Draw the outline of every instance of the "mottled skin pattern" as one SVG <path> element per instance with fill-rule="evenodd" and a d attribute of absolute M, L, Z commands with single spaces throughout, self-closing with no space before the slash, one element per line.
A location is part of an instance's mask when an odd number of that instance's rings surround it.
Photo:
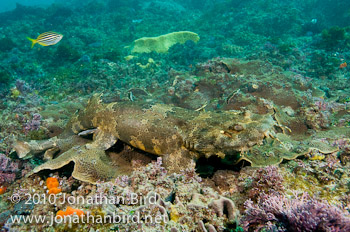
<path fill-rule="evenodd" d="M 71 119 L 63 133 L 57 138 L 51 139 L 54 148 L 58 146 L 61 150 L 62 145 L 57 145 L 64 138 L 66 142 L 68 136 L 74 136 L 83 131 L 94 129 L 93 140 L 78 148 L 75 147 L 76 153 L 71 149 L 52 160 L 36 168 L 34 172 L 46 169 L 56 169 L 72 161 L 76 164 L 88 150 L 106 150 L 115 144 L 118 139 L 134 147 L 156 155 L 163 156 L 164 165 L 171 172 L 177 172 L 192 165 L 193 160 L 201 156 L 209 157 L 215 155 L 222 158 L 226 156 L 249 150 L 254 145 L 261 144 L 264 138 L 270 135 L 275 122 L 270 115 L 254 115 L 249 112 L 199 112 L 162 104 L 145 104 L 130 102 L 122 102 L 103 104 L 100 100 L 100 96 L 95 95 L 89 102 L 87 107 Z M 94 176 L 88 176 L 93 166 L 89 165 L 89 169 L 74 170 L 75 178 L 90 182 L 95 182 L 99 179 L 108 179 L 112 174 L 103 174 L 103 170 L 93 170 Z M 28 153 L 34 145 L 28 142 Z M 48 150 L 47 141 L 45 141 L 46 146 L 41 150 Z M 84 163 L 88 161 L 90 156 L 85 156 Z M 105 163 L 102 165 L 109 165 L 104 157 Z M 21 156 L 26 156 L 25 151 Z M 95 157 L 92 162 L 97 162 Z"/>

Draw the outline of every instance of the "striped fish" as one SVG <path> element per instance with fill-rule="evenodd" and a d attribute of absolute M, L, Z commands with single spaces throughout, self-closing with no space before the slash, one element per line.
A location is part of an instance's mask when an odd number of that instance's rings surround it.
<path fill-rule="evenodd" d="M 33 39 L 28 37 L 26 38 L 32 42 L 31 48 L 33 48 L 36 43 L 37 43 L 43 46 L 48 46 L 57 44 L 63 37 L 63 35 L 55 32 L 49 31 L 51 32 L 46 32 L 41 34 L 36 38 L 38 39 Z"/>

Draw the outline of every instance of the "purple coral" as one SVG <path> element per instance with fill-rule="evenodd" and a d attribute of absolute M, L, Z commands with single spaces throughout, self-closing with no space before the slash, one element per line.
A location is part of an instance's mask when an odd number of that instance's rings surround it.
<path fill-rule="evenodd" d="M 321 99 L 316 99 L 318 100 L 314 102 L 314 105 L 319 109 L 317 110 L 324 111 L 329 111 L 331 110 L 330 106 L 324 99 L 320 98 Z"/>
<path fill-rule="evenodd" d="M 14 181 L 16 178 L 16 174 L 14 173 L 9 173 L 1 172 L 0 170 L 0 185 L 2 185 L 6 183 L 10 183 L 14 182 Z"/>
<path fill-rule="evenodd" d="M 133 162 L 133 166 L 135 167 L 135 171 L 136 170 L 142 171 L 139 173 L 142 174 L 142 178 L 145 178 L 149 180 L 157 180 L 158 178 L 162 179 L 163 177 L 164 179 L 167 174 L 167 170 L 162 166 L 163 162 L 161 157 L 158 157 L 156 162 L 153 161 L 153 162 L 146 166 L 148 167 L 144 168 L 143 169 L 143 165 L 140 165 L 140 163 L 136 161 L 137 162 Z M 128 181 L 133 181 L 131 180 L 130 180 Z"/>
<path fill-rule="evenodd" d="M 5 172 L 17 172 L 19 169 L 19 164 L 15 162 L 13 162 L 10 158 L 5 155 L 1 153 L 0 156 L 0 171 Z"/>
<path fill-rule="evenodd" d="M 39 113 L 35 113 L 34 115 L 33 113 L 32 120 L 27 122 L 24 126 L 24 130 L 25 134 L 26 134 L 31 131 L 38 130 L 39 130 L 41 123 L 41 119 L 42 119 L 40 114 Z"/>
<path fill-rule="evenodd" d="M 10 158 L 5 155 L 0 153 L 0 185 L 2 185 L 6 183 L 10 183 L 14 181 L 16 177 L 16 172 L 20 171 L 19 170 L 19 165 L 17 162 L 13 162 Z"/>
<path fill-rule="evenodd" d="M 16 89 L 20 91 L 23 94 L 30 92 L 31 90 L 30 86 L 23 80 L 21 80 L 17 79 L 15 83 Z"/>
<path fill-rule="evenodd" d="M 278 167 L 274 166 L 271 165 L 263 168 L 259 168 L 255 173 L 252 181 L 251 188 L 248 194 L 250 198 L 254 199 L 258 198 L 261 194 L 265 193 L 266 194 L 273 194 L 284 190 L 283 181 L 283 177 L 280 173 Z"/>
<path fill-rule="evenodd" d="M 310 232 L 314 232 L 318 231 L 325 232 L 333 232 L 350 231 L 350 219 L 348 213 L 344 212 L 335 206 L 331 205 L 327 202 L 310 197 L 307 193 L 303 193 L 300 197 L 296 193 L 292 199 L 284 195 L 262 195 L 256 205 L 251 200 L 247 200 L 244 205 L 246 206 L 245 214 L 241 221 L 242 226 L 246 230 L 254 228 L 256 232 L 263 229 L 271 231 Z"/>
<path fill-rule="evenodd" d="M 22 176 L 22 177 L 31 171 L 33 167 L 28 163 L 27 163 L 22 160 L 14 160 L 8 157 L 4 154 L 0 152 L 0 185 L 7 184 L 14 182 L 16 178 L 16 176 Z"/>
<path fill-rule="evenodd" d="M 123 187 L 124 187 L 128 186 L 130 181 L 129 176 L 125 175 L 123 175 L 121 176 L 116 178 L 115 183 L 115 184 L 120 186 Z"/>
<path fill-rule="evenodd" d="M 202 182 L 202 179 L 196 172 L 195 166 L 194 166 L 187 168 L 183 170 L 181 170 L 181 174 L 182 174 L 184 179 L 182 180 L 186 183 L 191 183 L 198 182 L 198 183 Z"/>

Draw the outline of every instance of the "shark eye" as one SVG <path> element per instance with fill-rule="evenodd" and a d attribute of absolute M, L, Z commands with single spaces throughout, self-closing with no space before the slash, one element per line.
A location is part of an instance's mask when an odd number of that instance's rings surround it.
<path fill-rule="evenodd" d="M 235 124 L 231 126 L 227 129 L 234 131 L 238 131 L 237 132 L 244 130 L 244 126 L 240 124 Z"/>

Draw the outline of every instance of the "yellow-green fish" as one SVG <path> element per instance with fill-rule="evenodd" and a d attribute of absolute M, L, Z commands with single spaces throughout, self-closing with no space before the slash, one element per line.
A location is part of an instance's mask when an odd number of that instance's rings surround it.
<path fill-rule="evenodd" d="M 51 31 L 40 34 L 37 38 L 38 39 L 33 39 L 28 37 L 26 38 L 32 42 L 31 48 L 33 48 L 36 43 L 37 43 L 43 46 L 48 46 L 57 44 L 63 37 L 63 35 L 62 34 Z"/>

